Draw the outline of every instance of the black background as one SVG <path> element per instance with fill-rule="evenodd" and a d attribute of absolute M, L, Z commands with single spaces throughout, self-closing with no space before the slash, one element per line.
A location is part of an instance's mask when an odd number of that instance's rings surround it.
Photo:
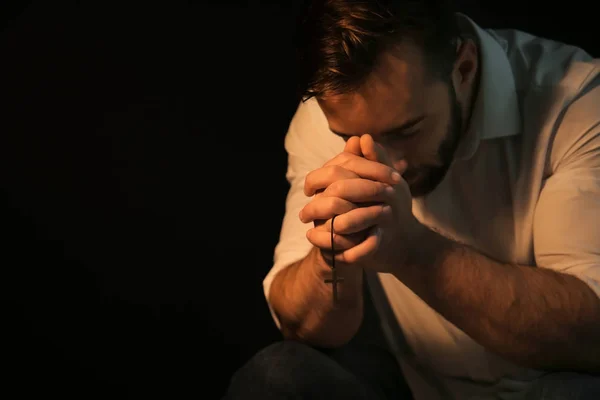
<path fill-rule="evenodd" d="M 2 317 L 4 379 L 3 392 L 17 394 L 9 398 L 30 398 L 34 395 L 55 395 L 65 398 L 178 398 L 217 399 L 223 393 L 230 375 L 258 349 L 280 338 L 263 299 L 262 280 L 271 266 L 273 250 L 278 238 L 286 193 L 284 135 L 295 108 L 291 38 L 296 3 L 288 2 L 52 2 L 4 3 L 1 59 L 0 200 L 2 294 L 6 296 L 6 311 Z M 590 28 L 595 23 L 582 0 L 553 7 L 521 1 L 511 3 L 463 1 L 460 9 L 485 27 L 516 28 L 579 45 L 596 56 L 600 49 Z"/>

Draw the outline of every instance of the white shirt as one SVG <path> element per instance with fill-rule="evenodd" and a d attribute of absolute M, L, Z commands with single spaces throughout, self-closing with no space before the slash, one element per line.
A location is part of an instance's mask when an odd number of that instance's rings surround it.
<path fill-rule="evenodd" d="M 442 183 L 426 198 L 413 200 L 413 212 L 421 222 L 500 261 L 551 269 L 578 276 L 600 295 L 600 61 L 578 48 L 514 30 L 484 30 L 463 14 L 456 14 L 462 29 L 476 36 L 481 54 L 481 80 L 470 129 L 461 141 L 454 161 Z M 496 398 L 502 392 L 517 400 L 541 372 L 520 367 L 491 353 L 431 308 L 392 275 L 370 273 L 368 281 L 387 336 L 417 400 L 442 399 Z M 304 235 L 312 225 L 300 222 L 298 212 L 311 200 L 303 194 L 304 177 L 343 150 L 345 141 L 330 132 L 326 119 L 315 99 L 299 104 L 284 141 L 288 157 L 287 178 L 290 184 L 279 242 L 274 251 L 274 265 L 264 280 L 264 292 L 268 301 L 270 285 L 277 272 L 307 255 L 312 246 Z M 277 327 L 279 322 L 271 309 Z"/>

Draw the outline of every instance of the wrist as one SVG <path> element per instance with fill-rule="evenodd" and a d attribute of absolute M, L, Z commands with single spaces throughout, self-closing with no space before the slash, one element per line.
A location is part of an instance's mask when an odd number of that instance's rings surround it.
<path fill-rule="evenodd" d="M 318 279 L 322 280 L 330 278 L 332 270 L 331 266 L 331 262 L 324 257 L 322 252 L 318 247 L 313 247 L 311 257 L 313 261 L 312 263 L 313 267 L 313 273 Z M 335 266 L 337 273 L 345 278 L 347 277 L 353 281 L 358 278 L 362 277 L 363 269 L 355 264 L 350 264 L 336 261 Z"/>
<path fill-rule="evenodd" d="M 417 285 L 427 285 L 432 282 L 450 249 L 452 248 L 453 242 L 437 232 L 431 229 L 417 220 L 409 235 L 409 239 L 405 241 L 405 245 L 403 251 L 403 259 L 397 265 L 394 275 L 410 287 Z"/>
<path fill-rule="evenodd" d="M 337 277 L 344 280 L 338 286 L 339 304 L 352 308 L 361 303 L 361 299 L 363 276 L 363 270 L 360 266 L 340 262 L 336 262 L 335 267 Z M 332 274 L 331 263 L 324 258 L 320 249 L 315 247 L 312 251 L 312 269 L 313 279 L 319 281 L 325 297 L 330 298 L 333 296 L 331 283 L 325 282 L 332 278 Z"/>

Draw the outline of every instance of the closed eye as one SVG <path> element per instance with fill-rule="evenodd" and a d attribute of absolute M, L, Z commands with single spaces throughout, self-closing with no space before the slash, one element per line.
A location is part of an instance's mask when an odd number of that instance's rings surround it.
<path fill-rule="evenodd" d="M 392 140 L 405 140 L 413 137 L 420 133 L 420 130 L 414 130 L 414 131 L 398 133 L 390 135 Z"/>

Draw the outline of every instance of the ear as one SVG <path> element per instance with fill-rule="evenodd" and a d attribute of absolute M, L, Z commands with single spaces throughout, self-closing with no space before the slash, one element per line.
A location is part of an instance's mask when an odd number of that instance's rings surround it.
<path fill-rule="evenodd" d="M 476 79 L 477 73 L 479 67 L 478 54 L 478 47 L 474 40 L 470 39 L 462 39 L 457 45 L 457 55 L 451 77 L 458 100 L 464 100 L 464 97 L 468 95 L 472 86 Z"/>

